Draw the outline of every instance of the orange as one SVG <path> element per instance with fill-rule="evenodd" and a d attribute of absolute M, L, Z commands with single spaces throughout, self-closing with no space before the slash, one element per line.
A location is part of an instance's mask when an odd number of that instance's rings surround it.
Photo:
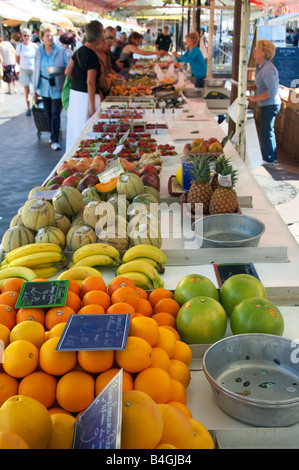
<path fill-rule="evenodd" d="M 165 312 L 167 312 L 171 314 L 175 317 L 177 316 L 179 309 L 180 311 L 180 306 L 178 302 L 171 298 L 163 298 L 156 303 L 154 307 L 154 313 Z"/>
<path fill-rule="evenodd" d="M 82 298 L 87 292 L 94 290 L 100 290 L 106 292 L 107 292 L 107 287 L 104 281 L 101 277 L 97 276 L 92 276 L 85 278 L 81 284 L 81 294 Z"/>
<path fill-rule="evenodd" d="M 66 306 L 60 306 L 49 308 L 45 315 L 45 325 L 48 330 L 50 330 L 56 325 L 60 323 L 66 323 L 70 316 L 76 314 L 75 310 L 69 306 L 65 305 Z"/>
<path fill-rule="evenodd" d="M 60 337 L 66 325 L 66 322 L 64 322 L 56 325 L 50 330 L 46 333 L 48 333 L 47 338 L 48 339 L 52 338 L 56 336 L 56 337 Z"/>
<path fill-rule="evenodd" d="M 105 292 L 100 290 L 93 290 L 88 292 L 84 295 L 82 299 L 83 305 L 84 306 L 91 304 L 96 304 L 100 305 L 104 308 L 105 312 L 111 304 L 110 296 Z"/>
<path fill-rule="evenodd" d="M 11 376 L 4 372 L 0 373 L 0 408 L 4 402 L 9 398 L 12 396 L 16 395 L 18 392 L 18 386 L 19 382 L 16 378 Z"/>
<path fill-rule="evenodd" d="M 159 333 L 159 329 L 157 324 L 152 318 L 141 316 L 132 319 L 130 323 L 129 330 L 129 336 L 135 336 L 140 337 L 147 341 L 152 347 L 158 342 L 160 334 Z"/>
<path fill-rule="evenodd" d="M 135 309 L 130 304 L 123 302 L 118 302 L 111 305 L 110 306 L 107 310 L 106 313 L 109 314 L 117 314 L 128 313 L 133 314 L 135 313 Z"/>
<path fill-rule="evenodd" d="M 0 350 L 1 352 L 3 347 L 5 348 L 9 343 L 10 333 L 10 329 L 5 325 L 0 323 Z M 4 343 L 1 343 L 2 342 Z"/>
<path fill-rule="evenodd" d="M 16 320 L 16 312 L 14 308 L 9 305 L 1 304 L 0 307 L 0 322 L 1 324 L 6 326 L 10 330 L 15 326 Z"/>
<path fill-rule="evenodd" d="M 187 400 L 186 389 L 182 383 L 182 382 L 179 381 L 175 379 L 171 378 L 172 386 L 172 393 L 171 397 L 169 401 L 173 401 L 182 403 L 185 405 L 187 404 Z"/>
<path fill-rule="evenodd" d="M 70 279 L 69 280 L 69 285 L 68 290 L 73 292 L 78 296 L 80 296 L 81 288 L 80 290 L 80 285 L 76 280 Z"/>
<path fill-rule="evenodd" d="M 192 446 L 194 438 L 194 433 L 190 418 L 180 409 L 178 407 L 168 404 L 158 404 L 163 420 L 163 429 L 162 436 L 160 440 L 159 444 L 167 443 L 173 445 L 179 449 L 190 449 Z"/>
<path fill-rule="evenodd" d="M 50 441 L 47 448 L 50 449 L 72 449 L 74 429 L 76 418 L 68 414 L 58 413 L 52 413 L 50 416 L 52 423 L 52 431 Z"/>
<path fill-rule="evenodd" d="M 154 449 L 159 443 L 162 435 L 163 427 L 163 421 L 160 410 L 154 400 L 145 393 L 137 390 L 123 392 L 122 401 L 122 417 L 121 440 L 121 449 Z"/>
<path fill-rule="evenodd" d="M 174 401 L 170 401 L 166 404 L 169 404 L 177 407 L 183 411 L 189 418 L 192 418 L 192 414 L 190 410 L 186 405 L 181 402 Z"/>
<path fill-rule="evenodd" d="M 176 323 L 175 318 L 173 315 L 167 312 L 161 312 L 154 314 L 152 317 L 157 323 L 160 326 L 170 326 L 173 328 L 175 328 Z"/>
<path fill-rule="evenodd" d="M 92 351 L 94 350 L 87 351 L 79 350 L 78 353 L 78 362 L 81 367 L 86 371 L 92 373 L 99 373 L 104 371 L 108 369 L 112 366 L 114 359 L 114 350 L 98 350 Z"/>
<path fill-rule="evenodd" d="M 81 308 L 78 312 L 78 314 L 82 315 L 89 314 L 105 314 L 105 309 L 100 305 L 94 304 L 90 304 Z"/>
<path fill-rule="evenodd" d="M 169 373 L 171 377 L 172 378 L 177 380 L 181 382 L 184 386 L 186 389 L 189 385 L 191 380 L 191 374 L 189 368 L 186 364 L 181 361 L 171 358 L 170 361 L 170 369 Z"/>
<path fill-rule="evenodd" d="M 142 298 L 148 300 L 148 294 L 147 294 L 146 290 L 145 290 L 140 287 L 136 286 L 135 289 L 139 298 Z"/>
<path fill-rule="evenodd" d="M 168 444 L 164 443 L 166 444 L 161 444 L 156 447 L 156 449 L 176 449 L 178 448 L 170 444 Z"/>
<path fill-rule="evenodd" d="M 150 344 L 142 338 L 134 336 L 128 336 L 125 350 L 115 350 L 115 360 L 118 366 L 131 373 L 137 373 L 146 368 L 150 366 L 151 362 L 151 354 L 152 348 Z"/>
<path fill-rule="evenodd" d="M 15 433 L 10 431 L 0 431 L 0 449 L 29 449 L 29 447 L 25 440 L 22 437 Z"/>
<path fill-rule="evenodd" d="M 194 434 L 194 438 L 193 443 L 191 447 L 191 449 L 214 449 L 214 444 L 212 436 L 202 423 L 199 422 L 199 421 L 192 418 L 190 421 L 193 428 Z"/>
<path fill-rule="evenodd" d="M 39 352 L 36 346 L 26 340 L 21 339 L 13 342 L 8 345 L 5 349 L 3 355 L 3 368 L 5 372 L 14 377 L 18 378 L 22 378 L 31 373 L 35 370 L 38 364 L 38 360 Z"/>
<path fill-rule="evenodd" d="M 132 306 L 134 307 L 135 311 L 137 306 L 138 300 L 139 298 L 135 289 L 136 288 L 128 287 L 120 287 L 120 288 L 116 290 L 112 293 L 111 298 L 112 303 L 123 302 L 128 303 Z"/>
<path fill-rule="evenodd" d="M 111 297 L 113 293 L 113 292 L 119 288 L 122 287 L 130 287 L 134 289 L 135 289 L 135 283 L 131 280 L 122 276 L 117 276 L 111 280 L 108 286 L 108 292 Z"/>
<path fill-rule="evenodd" d="M 189 345 L 182 341 L 178 340 L 176 342 L 176 348 L 173 356 L 172 359 L 176 359 L 181 361 L 185 363 L 188 367 L 191 364 L 192 360 L 192 351 Z"/>
<path fill-rule="evenodd" d="M 28 341 L 35 345 L 39 349 L 45 340 L 45 333 L 44 326 L 37 322 L 33 321 L 24 321 L 14 326 L 10 333 L 10 343 L 17 340 L 23 339 Z"/>
<path fill-rule="evenodd" d="M 171 298 L 171 300 L 174 296 L 174 295 L 171 291 L 164 288 L 159 288 L 155 289 L 149 294 L 148 299 L 153 307 L 155 306 L 158 301 L 164 298 Z"/>
<path fill-rule="evenodd" d="M 18 394 L 28 396 L 37 400 L 43 404 L 47 409 L 54 404 L 56 397 L 56 393 L 57 381 L 55 377 L 44 372 L 40 372 L 38 371 L 28 375 L 20 381 L 18 390 Z"/>
<path fill-rule="evenodd" d="M 10 278 L 5 281 L 2 286 L 2 294 L 3 292 L 12 291 L 17 292 L 19 293 L 24 282 L 25 282 L 23 279 L 12 277 L 14 278 Z"/>
<path fill-rule="evenodd" d="M 176 340 L 180 340 L 180 336 L 177 330 L 175 329 L 177 328 L 174 328 L 168 325 L 164 325 L 163 327 L 170 330 L 174 335 L 176 339 Z"/>
<path fill-rule="evenodd" d="M 149 301 L 146 299 L 139 297 L 138 300 L 137 304 L 136 309 L 137 312 L 142 314 L 145 316 L 149 317 L 152 315 L 153 311 L 153 309 Z"/>
<path fill-rule="evenodd" d="M 42 370 L 47 373 L 51 375 L 58 376 L 62 375 L 68 372 L 76 366 L 77 362 L 77 357 L 75 351 L 54 351 L 59 341 L 60 337 L 53 337 L 44 342 L 40 349 L 39 356 L 39 364 Z"/>
<path fill-rule="evenodd" d="M 18 298 L 19 293 L 14 291 L 5 291 L 7 292 L 2 292 L 0 295 L 0 304 L 3 304 L 8 305 L 14 308 Z"/>
<path fill-rule="evenodd" d="M 165 403 L 169 401 L 172 395 L 172 384 L 171 379 L 169 375 L 165 370 L 158 368 L 150 367 L 140 372 L 135 378 L 134 383 L 134 389 L 137 390 L 142 391 L 147 394 L 157 403 Z"/>
<path fill-rule="evenodd" d="M 115 376 L 120 370 L 119 368 L 111 368 L 99 374 L 95 382 L 95 389 L 96 397 L 105 387 Z M 131 375 L 127 372 L 123 370 L 123 375 L 122 388 L 123 392 L 127 390 L 133 390 L 133 380 Z"/>
<path fill-rule="evenodd" d="M 157 367 L 163 369 L 167 372 L 169 372 L 170 368 L 170 359 L 167 353 L 164 349 L 156 346 L 152 348 L 152 358 L 151 367 Z"/>
<path fill-rule="evenodd" d="M 12 431 L 22 437 L 31 449 L 45 449 L 49 445 L 52 429 L 52 425 L 50 416 L 45 406 L 37 400 L 23 395 L 15 395 L 7 400 L 2 406 L 0 412 L 0 431 Z"/>
<path fill-rule="evenodd" d="M 65 305 L 71 307 L 74 311 L 76 313 L 80 310 L 81 306 L 81 300 L 79 296 L 72 291 L 68 291 Z"/>
<path fill-rule="evenodd" d="M 17 310 L 16 317 L 16 323 L 20 323 L 20 322 L 28 320 L 32 321 L 36 321 L 44 325 L 45 321 L 45 309 L 41 308 L 21 308 Z"/>
<path fill-rule="evenodd" d="M 48 411 L 48 412 L 50 415 L 58 413 L 69 414 L 67 415 L 74 416 L 71 413 L 65 410 L 64 409 L 57 406 L 58 407 L 54 406 L 56 407 L 49 408 Z"/>
<path fill-rule="evenodd" d="M 165 327 L 159 326 L 159 330 L 160 336 L 156 346 L 161 348 L 165 350 L 170 358 L 174 355 L 175 350 L 176 346 L 176 339 L 174 333 Z"/>
<path fill-rule="evenodd" d="M 86 409 L 91 404 L 95 397 L 95 382 L 91 375 L 84 372 L 76 371 L 70 371 L 61 377 L 57 384 L 56 395 L 57 401 L 61 407 L 70 412 L 75 413 Z"/>

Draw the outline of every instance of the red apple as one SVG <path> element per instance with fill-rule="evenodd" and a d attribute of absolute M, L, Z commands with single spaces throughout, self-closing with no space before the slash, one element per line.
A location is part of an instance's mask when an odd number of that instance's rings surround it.
<path fill-rule="evenodd" d="M 159 191 L 160 189 L 160 180 L 159 176 L 152 173 L 146 173 L 141 176 L 142 182 L 143 180 L 144 185 L 153 187 Z"/>
<path fill-rule="evenodd" d="M 69 186 L 74 187 L 76 188 L 81 179 L 79 176 L 71 175 L 63 181 L 62 186 Z"/>
<path fill-rule="evenodd" d="M 143 175 L 149 173 L 156 175 L 158 175 L 158 171 L 156 167 L 156 166 L 149 164 L 142 168 L 141 173 L 140 171 L 140 175 Z"/>

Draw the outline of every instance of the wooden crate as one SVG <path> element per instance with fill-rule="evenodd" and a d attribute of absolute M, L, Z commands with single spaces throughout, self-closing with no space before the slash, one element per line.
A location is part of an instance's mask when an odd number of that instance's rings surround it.
<path fill-rule="evenodd" d="M 299 161 L 299 148 L 298 143 L 299 121 L 299 113 L 290 107 L 286 107 L 285 112 L 285 123 L 282 138 L 280 142 L 281 146 L 290 156 Z"/>

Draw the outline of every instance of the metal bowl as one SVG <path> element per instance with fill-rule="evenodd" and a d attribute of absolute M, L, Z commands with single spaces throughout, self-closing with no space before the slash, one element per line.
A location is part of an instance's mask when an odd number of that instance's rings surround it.
<path fill-rule="evenodd" d="M 270 427 L 279 427 L 293 425 L 299 421 L 299 374 L 296 344 L 289 339 L 273 335 L 251 333 L 227 337 L 213 344 L 205 353 L 203 359 L 203 370 L 210 385 L 219 407 L 229 415 L 238 420 L 255 426 Z"/>
<path fill-rule="evenodd" d="M 217 79 L 211 78 L 213 79 L 205 79 L 205 85 L 208 87 L 224 87 L 226 82 L 226 79 Z"/>
<path fill-rule="evenodd" d="M 64 76 L 65 68 L 66 67 L 51 66 L 46 68 L 47 73 L 51 76 L 50 77 L 60 76 Z"/>
<path fill-rule="evenodd" d="M 187 98 L 199 98 L 203 96 L 204 92 L 204 88 L 186 88 L 182 90 L 183 95 Z"/>
<path fill-rule="evenodd" d="M 205 216 L 195 221 L 193 225 L 193 230 L 198 243 L 202 248 L 241 247 L 257 247 L 265 230 L 265 225 L 259 220 L 253 217 L 234 213 L 236 214 L 220 214 Z"/>

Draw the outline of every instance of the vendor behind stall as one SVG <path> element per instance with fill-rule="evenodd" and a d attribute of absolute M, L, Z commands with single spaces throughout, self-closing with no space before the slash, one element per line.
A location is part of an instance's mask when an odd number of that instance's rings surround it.
<path fill-rule="evenodd" d="M 206 77 L 207 69 L 207 65 L 203 55 L 198 46 L 199 42 L 199 35 L 197 32 L 194 32 L 186 34 L 185 39 L 187 50 L 184 54 L 180 56 L 177 52 L 173 52 L 173 55 L 177 58 L 179 62 L 189 63 L 191 67 L 192 72 L 196 80 L 195 85 L 196 88 L 204 88 L 205 84 L 204 80 Z"/>
<path fill-rule="evenodd" d="M 256 64 L 255 84 L 248 85 L 247 89 L 251 91 L 256 91 L 256 95 L 247 97 L 248 101 L 254 102 L 258 102 L 260 109 L 260 144 L 262 156 L 265 165 L 277 162 L 277 154 L 276 141 L 274 127 L 275 119 L 280 109 L 281 104 L 281 100 L 278 92 L 279 78 L 277 69 L 271 61 L 275 55 L 276 48 L 272 42 L 265 40 L 259 40 L 253 54 Z"/>

